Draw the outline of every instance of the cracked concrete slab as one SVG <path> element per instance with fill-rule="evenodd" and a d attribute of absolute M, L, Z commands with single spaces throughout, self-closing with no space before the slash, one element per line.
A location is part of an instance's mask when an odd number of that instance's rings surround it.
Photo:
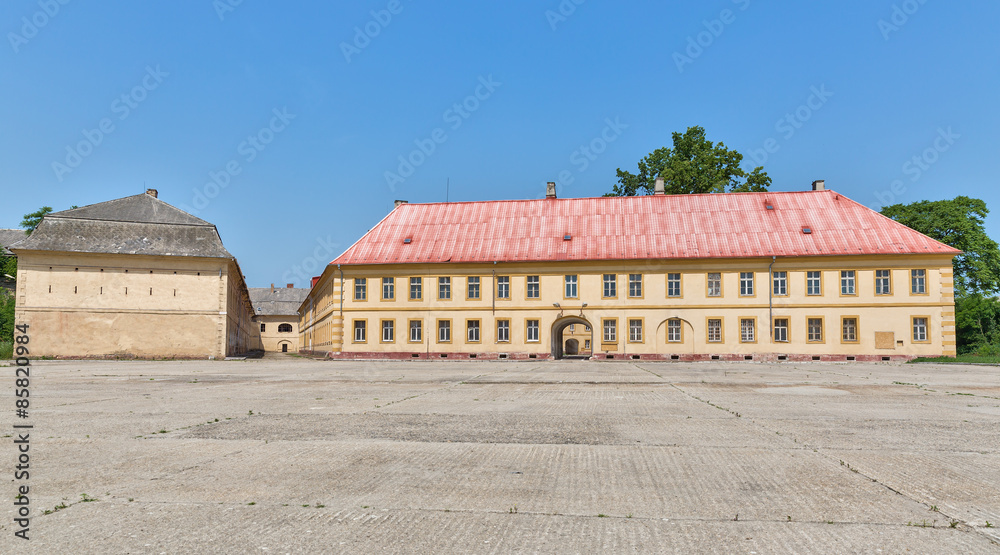
<path fill-rule="evenodd" d="M 1000 372 L 991 367 L 857 364 L 603 363 L 584 361 L 506 362 L 328 362 L 286 357 L 242 362 L 178 362 L 38 361 L 32 376 L 32 541 L 14 539 L 12 504 L 0 524 L 0 552 L 175 553 L 309 553 L 313 552 L 470 553 L 627 551 L 665 553 L 872 552 L 1000 552 L 1000 486 L 995 417 L 1000 409 Z M 12 431 L 14 411 L 1 411 L 0 429 Z M 14 452 L 9 442 L 5 459 L 13 471 Z M 11 407 L 12 390 L 0 394 Z"/>

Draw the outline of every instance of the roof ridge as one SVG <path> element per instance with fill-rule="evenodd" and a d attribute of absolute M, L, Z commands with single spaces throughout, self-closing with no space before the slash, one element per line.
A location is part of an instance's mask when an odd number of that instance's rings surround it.
<path fill-rule="evenodd" d="M 689 198 L 694 197 L 716 197 L 722 195 L 769 195 L 773 194 L 788 195 L 823 193 L 836 193 L 831 188 L 818 191 L 809 190 L 803 191 L 745 191 L 718 193 L 685 193 L 656 195 L 642 194 L 644 195 L 610 196 L 576 197 L 558 198 L 514 199 L 479 200 L 465 201 L 406 202 L 398 207 L 415 206 L 473 204 L 496 203 L 520 203 L 546 201 L 571 201 L 605 199 L 635 199 L 661 197 Z"/>

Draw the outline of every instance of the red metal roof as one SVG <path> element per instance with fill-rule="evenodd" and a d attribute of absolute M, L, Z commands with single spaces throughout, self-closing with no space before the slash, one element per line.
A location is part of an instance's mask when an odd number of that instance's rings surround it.
<path fill-rule="evenodd" d="M 824 191 L 641 196 L 416 204 L 401 204 L 331 264 L 458 263 L 662 259 L 680 259 L 895 254 L 958 254 L 962 252 L 921 234 L 831 190 Z"/>

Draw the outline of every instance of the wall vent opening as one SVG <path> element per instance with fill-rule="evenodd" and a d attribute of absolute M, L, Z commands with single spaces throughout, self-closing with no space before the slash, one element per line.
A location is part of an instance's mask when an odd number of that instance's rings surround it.
<path fill-rule="evenodd" d="M 712 355 L 711 358 L 711 360 L 721 360 L 721 357 L 718 355 Z"/>
<path fill-rule="evenodd" d="M 477 358 L 477 354 L 470 354 L 469 357 L 471 359 L 475 359 Z"/>
<path fill-rule="evenodd" d="M 814 361 L 819 361 L 821 360 L 821 356 L 813 356 L 810 358 Z"/>
<path fill-rule="evenodd" d="M 499 359 L 506 359 L 508 358 L 508 354 L 504 353 L 500 353 L 499 355 Z"/>
<path fill-rule="evenodd" d="M 631 355 L 631 360 L 639 360 L 641 359 L 640 355 Z"/>
<path fill-rule="evenodd" d="M 744 360 L 753 360 L 753 355 L 745 355 L 744 358 Z"/>
<path fill-rule="evenodd" d="M 611 355 L 610 354 L 606 355 L 606 357 L 607 360 L 611 360 L 615 359 L 615 355 Z"/>
<path fill-rule="evenodd" d="M 411 354 L 411 358 L 419 358 L 420 355 L 416 353 L 412 353 L 414 354 Z"/>
<path fill-rule="evenodd" d="M 537 359 L 537 355 L 535 354 L 530 354 L 529 357 L 529 359 Z"/>
<path fill-rule="evenodd" d="M 787 361 L 788 358 L 787 355 L 779 355 L 777 358 L 777 360 L 782 361 Z"/>
<path fill-rule="evenodd" d="M 891 357 L 887 356 L 882 356 L 881 359 L 883 362 L 887 362 L 891 361 Z"/>
<path fill-rule="evenodd" d="M 856 361 L 856 356 L 847 356 L 846 359 L 848 361 Z"/>
<path fill-rule="evenodd" d="M 442 353 L 441 355 L 440 353 L 440 358 L 448 358 L 448 354 L 444 353 Z"/>
<path fill-rule="evenodd" d="M 673 360 L 678 360 L 680 359 L 679 355 L 671 355 L 670 359 Z"/>

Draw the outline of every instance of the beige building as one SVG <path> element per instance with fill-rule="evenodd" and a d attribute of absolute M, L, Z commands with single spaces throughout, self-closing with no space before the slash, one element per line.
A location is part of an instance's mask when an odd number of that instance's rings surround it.
<path fill-rule="evenodd" d="M 215 226 L 159 200 L 154 189 L 146 193 L 47 215 L 29 237 L 11 246 L 19 261 L 16 294 L 16 321 L 30 326 L 31 356 L 74 357 L 139 357 L 219 358 L 244 354 L 262 347 L 247 287 L 236 259 L 226 250 Z"/>
<path fill-rule="evenodd" d="M 956 354 L 952 258 L 960 252 L 880 215 L 816 182 L 813 191 L 698 195 L 658 195 L 618 198 L 556 199 L 553 183 L 546 198 L 538 200 L 424 204 L 399 203 L 388 216 L 327 267 L 300 308 L 302 349 L 338 358 L 483 358 L 542 359 L 585 351 L 588 339 L 595 358 L 653 360 L 905 360 L 920 356 Z"/>
<path fill-rule="evenodd" d="M 273 283 L 270 288 L 250 288 L 249 292 L 260 334 L 264 350 L 270 352 L 286 352 L 297 353 L 299 349 L 299 321 L 298 308 L 309 293 L 309 289 L 295 288 L 290 283 L 284 288 L 276 288 Z"/>

